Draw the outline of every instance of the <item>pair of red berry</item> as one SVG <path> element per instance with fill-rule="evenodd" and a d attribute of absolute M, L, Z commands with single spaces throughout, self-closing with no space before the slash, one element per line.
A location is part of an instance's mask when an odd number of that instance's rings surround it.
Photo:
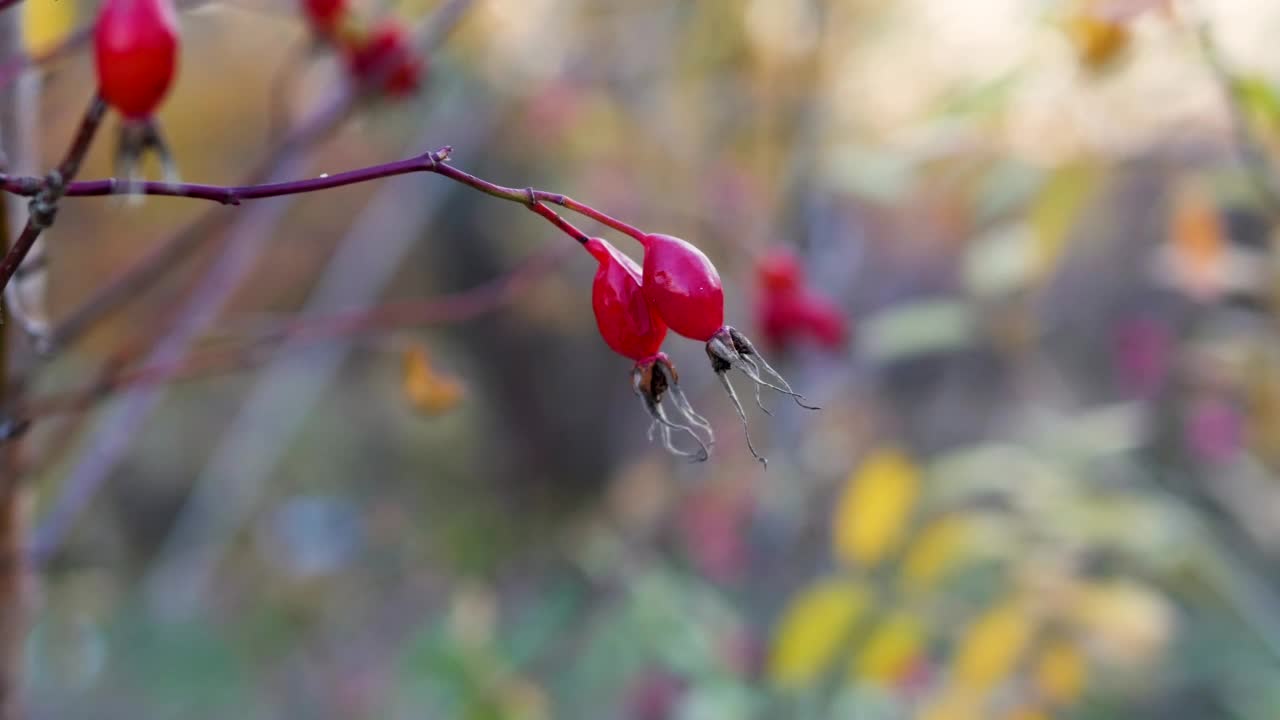
<path fill-rule="evenodd" d="M 606 343 L 616 352 L 634 361 L 633 386 L 654 421 L 650 433 L 659 432 L 667 450 L 704 461 L 714 440 L 709 422 L 694 410 L 678 385 L 678 376 L 668 357 L 659 350 L 668 330 L 692 339 L 704 341 L 711 364 L 746 427 L 745 413 L 727 374 L 730 369 L 740 369 L 755 385 L 756 402 L 764 410 L 759 391 L 765 386 L 793 397 L 799 405 L 812 409 L 762 357 L 746 335 L 724 323 L 724 297 L 719 273 L 705 254 L 685 240 L 664 234 L 644 234 L 637 237 L 644 249 L 643 267 L 599 237 L 587 240 L 586 247 L 600 264 L 593 282 L 592 303 L 598 329 Z M 673 431 L 685 432 L 699 444 L 699 451 L 692 453 L 679 450 L 672 442 Z M 668 394 L 680 420 L 670 420 L 661 402 Z M 747 444 L 753 455 L 763 463 L 767 461 L 756 452 L 747 435 Z M 776 380 L 777 384 L 765 379 L 765 374 Z"/>
<path fill-rule="evenodd" d="M 167 177 L 176 180 L 176 173 L 167 147 L 153 117 L 169 90 L 177 71 L 179 50 L 178 16 L 171 0 L 104 0 L 94 28 L 95 61 L 100 95 L 106 103 L 117 110 L 123 118 L 116 160 L 118 174 L 127 179 L 136 180 L 138 159 L 146 150 L 154 150 L 159 156 Z"/>
<path fill-rule="evenodd" d="M 402 24 L 393 18 L 387 18 L 371 28 L 364 28 L 347 0 L 301 0 L 303 12 L 316 35 L 342 52 L 350 75 L 360 86 L 377 88 L 390 97 L 403 97 L 418 91 L 426 65 L 423 59 L 413 48 L 410 35 Z"/>

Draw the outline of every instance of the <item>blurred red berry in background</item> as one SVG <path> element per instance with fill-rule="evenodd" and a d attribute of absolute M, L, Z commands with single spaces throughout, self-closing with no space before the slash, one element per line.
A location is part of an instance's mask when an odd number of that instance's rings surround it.
<path fill-rule="evenodd" d="M 375 84 L 390 97 L 403 97 L 414 93 L 419 89 L 426 64 L 413 48 L 409 34 L 401 23 L 389 19 L 377 26 L 361 41 L 347 47 L 347 63 L 351 75 L 361 84 Z"/>
<path fill-rule="evenodd" d="M 802 268 L 794 253 L 784 248 L 774 248 L 759 259 L 756 266 L 758 289 L 756 308 L 756 322 L 766 343 L 772 348 L 786 350 L 801 342 L 812 342 L 825 349 L 835 351 L 843 347 L 849 336 L 848 320 L 831 299 L 814 292 L 806 284 Z"/>

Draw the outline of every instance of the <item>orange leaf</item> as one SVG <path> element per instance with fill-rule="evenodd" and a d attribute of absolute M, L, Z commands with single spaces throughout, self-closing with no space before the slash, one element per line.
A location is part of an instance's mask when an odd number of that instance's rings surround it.
<path fill-rule="evenodd" d="M 403 392 L 413 407 L 420 412 L 431 415 L 438 415 L 448 411 L 457 406 L 465 394 L 465 388 L 458 379 L 441 373 L 432 366 L 426 348 L 421 345 L 413 345 L 406 349 L 403 356 Z"/>
<path fill-rule="evenodd" d="M 1227 239 L 1217 208 L 1204 188 L 1198 184 L 1189 182 L 1181 185 L 1175 193 L 1171 210 L 1170 239 L 1164 257 L 1164 269 L 1174 285 L 1196 298 L 1205 300 L 1214 298 L 1222 289 L 1227 251 Z"/>
<path fill-rule="evenodd" d="M 1103 17 L 1086 10 L 1074 14 L 1066 19 L 1064 29 L 1076 52 L 1079 62 L 1088 69 L 1096 71 L 1104 69 L 1120 56 L 1130 45 L 1130 31 L 1126 25 L 1111 18 Z"/>

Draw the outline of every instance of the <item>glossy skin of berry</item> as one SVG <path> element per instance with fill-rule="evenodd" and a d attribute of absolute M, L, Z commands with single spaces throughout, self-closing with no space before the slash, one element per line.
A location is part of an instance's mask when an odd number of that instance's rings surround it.
<path fill-rule="evenodd" d="M 645 297 L 670 329 L 681 335 L 695 340 L 708 341 L 724 326 L 724 301 L 721 280 L 713 264 L 700 250 L 682 239 L 662 234 L 649 234 L 644 238 L 645 254 L 643 269 L 643 286 Z"/>
<path fill-rule="evenodd" d="M 612 350 L 626 357 L 638 362 L 657 356 L 668 328 L 646 301 L 641 288 L 641 268 L 631 259 L 600 238 L 591 238 L 585 246 L 599 264 L 592 286 L 592 305 L 600 334 Z"/>
<path fill-rule="evenodd" d="M 348 68 L 354 78 L 363 83 L 373 82 L 380 74 L 383 78 L 381 85 L 382 91 L 393 97 L 400 97 L 412 94 L 419 88 L 424 67 L 423 61 L 412 48 L 410 39 L 402 24 L 389 19 L 372 30 L 363 41 L 349 49 L 347 55 Z"/>
<path fill-rule="evenodd" d="M 94 32 L 95 57 L 99 88 L 104 100 L 128 119 L 139 120 L 152 116 L 169 90 L 177 68 L 179 44 L 178 19 L 170 0 L 106 0 L 97 19 Z"/>

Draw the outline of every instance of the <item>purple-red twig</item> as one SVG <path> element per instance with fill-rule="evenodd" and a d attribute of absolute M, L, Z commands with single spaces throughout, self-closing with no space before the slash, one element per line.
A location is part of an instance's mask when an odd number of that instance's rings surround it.
<path fill-rule="evenodd" d="M 112 278 L 67 313 L 42 341 L 44 357 L 50 357 L 75 342 L 100 321 L 114 313 L 128 301 L 171 272 L 209 239 L 219 236 L 213 231 L 226 216 L 207 212 L 190 226 L 161 242 L 136 262 Z M 346 118 L 354 103 L 353 95 L 341 93 L 312 113 L 274 147 L 256 170 L 248 175 L 249 183 L 257 182 L 275 175 L 284 160 L 298 151 L 316 144 Z"/>
<path fill-rule="evenodd" d="M 61 194 L 70 197 L 106 196 L 130 192 L 146 195 L 191 198 L 235 206 L 244 201 L 308 193 L 367 182 L 415 172 L 428 172 L 438 174 L 494 197 L 525 205 L 579 242 L 585 242 L 585 235 L 546 207 L 544 202 L 567 208 L 641 241 L 646 233 L 631 225 L 562 194 L 528 188 L 520 189 L 497 185 L 447 164 L 452 147 L 446 146 L 439 150 L 401 160 L 303 180 L 236 186 L 157 182 L 123 183 L 115 178 L 67 183 Z M 0 176 L 0 190 L 20 195 L 39 197 L 47 188 L 49 181 L 29 176 Z M 9 278 L 0 266 L 0 290 Z"/>
<path fill-rule="evenodd" d="M 58 201 L 71 181 L 77 173 L 105 115 L 106 105 L 100 96 L 96 95 L 92 98 L 74 138 L 62 162 L 46 178 L 32 197 L 28 219 L 23 230 L 0 262 L 0 292 L 6 287 L 42 232 L 52 224 L 56 213 Z"/>

